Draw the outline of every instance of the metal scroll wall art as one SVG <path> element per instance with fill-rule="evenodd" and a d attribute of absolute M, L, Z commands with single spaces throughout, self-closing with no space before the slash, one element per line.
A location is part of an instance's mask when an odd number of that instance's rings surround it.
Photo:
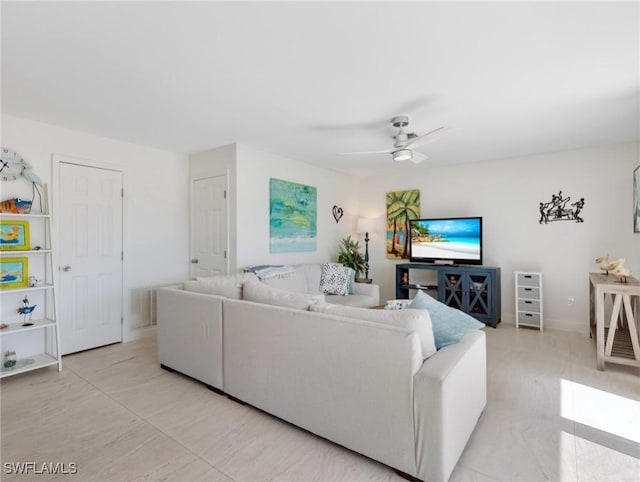
<path fill-rule="evenodd" d="M 574 221 L 581 224 L 585 220 L 579 215 L 584 206 L 585 201 L 583 197 L 576 201 L 570 204 L 571 196 L 563 197 L 561 189 L 557 195 L 553 194 L 550 202 L 539 202 L 539 209 L 540 215 L 539 224 L 557 221 Z"/>

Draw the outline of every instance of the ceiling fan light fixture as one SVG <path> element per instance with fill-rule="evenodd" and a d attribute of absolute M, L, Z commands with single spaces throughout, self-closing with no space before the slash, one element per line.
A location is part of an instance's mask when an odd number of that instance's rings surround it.
<path fill-rule="evenodd" d="M 393 153 L 393 160 L 397 162 L 408 160 L 410 160 L 413 158 L 413 154 L 411 150 L 409 149 L 401 149 L 394 152 Z"/>

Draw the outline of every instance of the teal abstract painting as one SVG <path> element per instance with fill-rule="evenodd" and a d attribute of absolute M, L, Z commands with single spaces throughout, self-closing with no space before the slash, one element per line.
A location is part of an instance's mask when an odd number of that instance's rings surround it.
<path fill-rule="evenodd" d="M 274 253 L 287 252 L 316 251 L 317 225 L 317 189 L 314 187 L 271 178 L 270 183 L 270 252 Z"/>

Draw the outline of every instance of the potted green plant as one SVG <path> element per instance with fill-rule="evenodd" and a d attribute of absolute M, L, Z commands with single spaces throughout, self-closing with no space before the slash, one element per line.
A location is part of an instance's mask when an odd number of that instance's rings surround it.
<path fill-rule="evenodd" d="M 366 263 L 364 257 L 361 253 L 358 241 L 352 240 L 350 235 L 346 237 L 342 239 L 339 247 L 340 251 L 338 257 L 338 262 L 348 267 L 352 268 L 355 272 L 355 276 L 357 277 L 366 270 Z"/>

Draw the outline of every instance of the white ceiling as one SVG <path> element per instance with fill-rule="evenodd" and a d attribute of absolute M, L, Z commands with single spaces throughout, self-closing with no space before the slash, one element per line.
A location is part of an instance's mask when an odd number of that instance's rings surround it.
<path fill-rule="evenodd" d="M 430 157 L 419 166 L 407 163 L 401 168 L 417 170 L 446 164 L 508 158 L 544 152 L 639 140 L 640 98 L 640 2 L 283 2 L 11 2 L 1 1 L 2 50 L 2 112 L 91 133 L 173 151 L 194 153 L 234 141 L 310 163 L 361 174 L 374 174 L 398 168 L 389 155 L 341 156 L 341 152 L 384 149 L 392 146 L 390 119 L 394 114 L 410 114 L 410 130 L 421 134 L 444 124 L 452 129 L 444 139 L 417 149 Z"/>

